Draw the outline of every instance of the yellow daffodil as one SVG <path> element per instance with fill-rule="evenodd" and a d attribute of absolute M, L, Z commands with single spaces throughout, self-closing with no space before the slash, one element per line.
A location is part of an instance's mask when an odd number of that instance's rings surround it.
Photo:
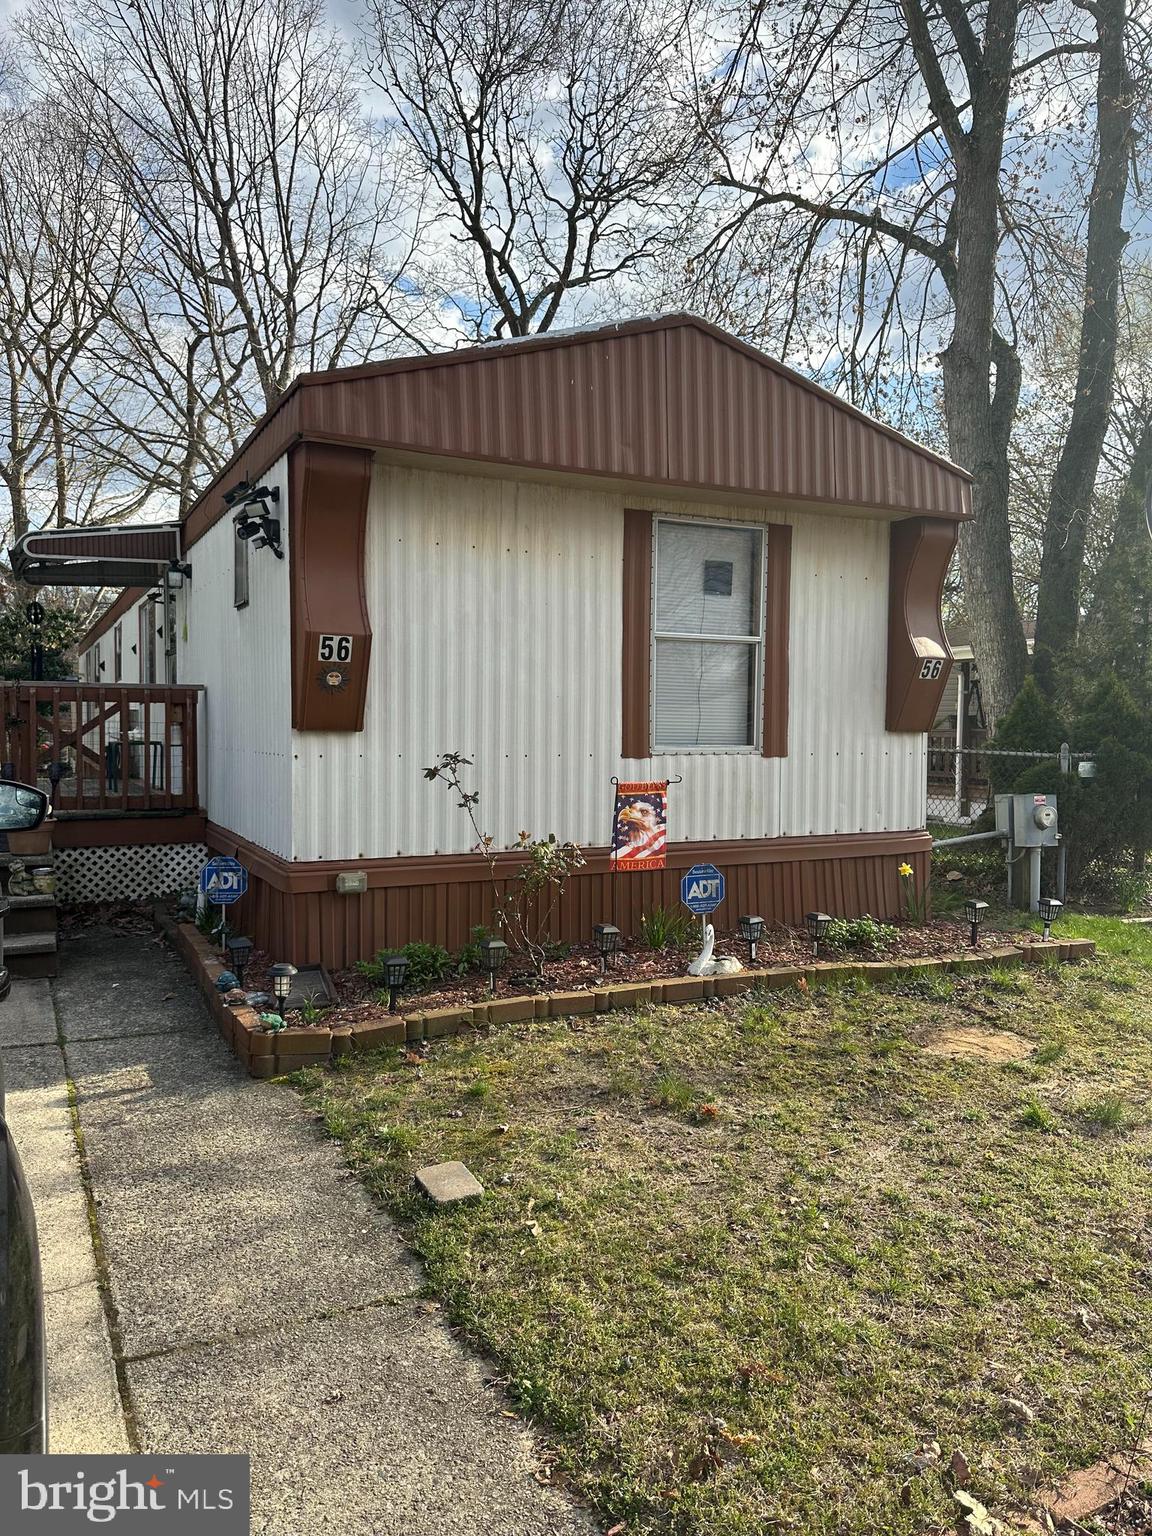
<path fill-rule="evenodd" d="M 899 873 L 901 877 L 910 877 L 914 874 L 912 867 L 906 862 L 899 865 Z"/>

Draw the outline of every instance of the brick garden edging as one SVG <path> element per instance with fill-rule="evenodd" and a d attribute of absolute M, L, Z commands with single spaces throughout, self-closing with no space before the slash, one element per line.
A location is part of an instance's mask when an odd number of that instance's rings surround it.
<path fill-rule="evenodd" d="M 445 1037 L 481 1027 L 530 1019 L 562 1018 L 658 1003 L 676 1003 L 739 995 L 755 989 L 776 989 L 796 985 L 802 978 L 811 986 L 830 980 L 857 977 L 880 980 L 932 970 L 966 971 L 1027 963 L 1040 965 L 1089 959 L 1096 951 L 1093 940 L 1032 941 L 936 957 L 898 961 L 815 961 L 807 966 L 784 966 L 744 970 L 733 975 L 701 978 L 687 976 L 635 983 L 608 984 L 594 989 L 495 998 L 467 1006 L 427 1010 L 363 1024 L 264 1031 L 253 1008 L 226 1003 L 215 982 L 226 968 L 213 945 L 191 924 L 177 922 L 160 906 L 155 907 L 153 920 L 189 965 L 223 1036 L 254 1077 L 269 1078 L 310 1066 L 326 1064 L 344 1053 Z"/>

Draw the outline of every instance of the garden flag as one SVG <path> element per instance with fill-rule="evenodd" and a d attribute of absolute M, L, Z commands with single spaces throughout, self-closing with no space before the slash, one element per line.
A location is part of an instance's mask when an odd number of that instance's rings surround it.
<path fill-rule="evenodd" d="M 628 871 L 660 869 L 665 867 L 667 831 L 667 781 L 635 783 L 618 783 L 615 801 L 613 836 L 610 858 L 612 868 Z"/>

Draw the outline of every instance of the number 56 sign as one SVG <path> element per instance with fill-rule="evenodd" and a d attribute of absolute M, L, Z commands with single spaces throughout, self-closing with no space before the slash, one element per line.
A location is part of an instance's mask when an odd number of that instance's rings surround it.
<path fill-rule="evenodd" d="M 353 636 L 345 634 L 323 634 L 319 636 L 318 660 L 327 663 L 335 662 L 346 663 L 351 660 L 353 651 Z"/>
<path fill-rule="evenodd" d="M 933 681 L 939 679 L 945 666 L 945 661 L 941 658 L 929 658 L 922 662 L 918 675 L 920 680 L 928 680 Z"/>

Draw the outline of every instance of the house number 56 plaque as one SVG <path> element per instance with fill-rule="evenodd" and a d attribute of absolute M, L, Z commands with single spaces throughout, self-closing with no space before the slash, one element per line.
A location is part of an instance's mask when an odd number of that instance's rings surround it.
<path fill-rule="evenodd" d="M 323 634 L 319 636 L 318 660 L 327 663 L 335 662 L 346 663 L 351 660 L 353 651 L 353 636 L 345 634 Z"/>

